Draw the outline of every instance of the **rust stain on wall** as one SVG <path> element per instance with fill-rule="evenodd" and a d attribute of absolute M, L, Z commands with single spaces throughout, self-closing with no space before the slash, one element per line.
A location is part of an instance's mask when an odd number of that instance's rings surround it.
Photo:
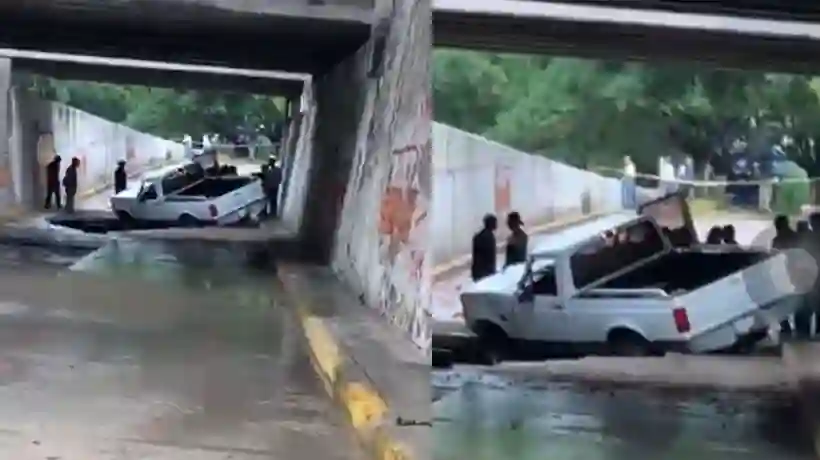
<path fill-rule="evenodd" d="M 508 213 L 511 209 L 511 171 L 509 167 L 502 165 L 496 165 L 495 168 L 494 195 L 495 211 L 496 215 L 500 216 Z"/>
<path fill-rule="evenodd" d="M 4 188 L 8 187 L 12 185 L 12 175 L 9 168 L 6 166 L 0 166 L 0 188 Z"/>

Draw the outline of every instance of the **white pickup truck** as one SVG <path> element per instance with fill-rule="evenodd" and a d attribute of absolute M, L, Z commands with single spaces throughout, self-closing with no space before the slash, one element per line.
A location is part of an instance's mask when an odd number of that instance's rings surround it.
<path fill-rule="evenodd" d="M 493 276 L 481 280 L 460 294 L 466 324 L 478 337 L 482 353 L 489 362 L 496 362 L 510 355 L 527 358 L 574 357 L 589 355 L 652 355 L 673 351 L 703 353 L 746 348 L 767 336 L 769 328 L 796 311 L 801 304 L 801 283 L 792 280 L 794 255 L 771 250 L 704 246 L 699 243 L 685 200 L 675 195 L 643 206 L 641 216 L 626 212 L 607 216 L 558 232 L 533 251 L 527 263 L 511 266 Z"/>
<path fill-rule="evenodd" d="M 146 178 L 138 188 L 129 189 L 121 192 L 110 199 L 111 207 L 121 221 L 136 223 L 163 224 L 191 227 L 205 225 L 230 225 L 244 220 L 257 218 L 267 205 L 261 179 L 250 176 L 201 177 L 201 169 L 192 163 L 172 172 L 165 172 L 157 176 Z"/>

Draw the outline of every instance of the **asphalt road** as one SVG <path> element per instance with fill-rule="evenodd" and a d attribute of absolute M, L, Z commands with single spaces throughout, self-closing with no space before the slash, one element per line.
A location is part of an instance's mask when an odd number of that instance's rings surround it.
<path fill-rule="evenodd" d="M 547 458 L 566 460 L 622 460 L 645 459 L 674 460 L 807 460 L 815 458 L 810 440 L 802 431 L 800 414 L 790 397 L 779 393 L 759 393 L 695 391 L 641 390 L 551 382 L 526 383 L 483 372 L 479 369 L 462 368 L 454 371 L 432 373 L 432 384 L 434 391 L 434 460 L 539 460 Z"/>
<path fill-rule="evenodd" d="M 258 274 L 232 264 L 230 254 L 197 253 L 178 254 L 161 245 L 133 243 L 120 245 L 84 259 L 73 271 L 66 268 L 82 257 L 83 253 L 59 254 L 44 250 L 0 247 L 0 458 L 50 460 L 194 460 L 308 459 L 349 460 L 361 458 L 356 446 L 313 372 L 300 333 L 267 274 Z"/>

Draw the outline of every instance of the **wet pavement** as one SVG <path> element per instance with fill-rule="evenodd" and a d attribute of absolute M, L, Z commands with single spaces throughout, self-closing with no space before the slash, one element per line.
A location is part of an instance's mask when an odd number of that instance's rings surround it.
<path fill-rule="evenodd" d="M 551 382 L 525 383 L 482 372 L 478 367 L 432 373 L 432 384 L 434 391 L 434 460 L 532 460 L 550 458 L 565 460 L 630 460 L 640 458 L 655 458 L 661 460 L 769 460 L 808 460 L 814 458 L 811 441 L 801 427 L 801 415 L 791 397 L 782 393 L 715 392 L 700 390 L 686 392 L 666 390 L 641 390 Z"/>
<path fill-rule="evenodd" d="M 333 407 L 313 371 L 298 328 L 269 275 L 238 266 L 230 252 L 175 250 L 171 244 L 122 241 L 83 257 L 84 253 L 54 254 L 44 249 L 0 249 L 0 458 L 69 460 L 76 459 L 238 460 L 312 458 L 349 460 L 361 457 L 340 413 Z"/>

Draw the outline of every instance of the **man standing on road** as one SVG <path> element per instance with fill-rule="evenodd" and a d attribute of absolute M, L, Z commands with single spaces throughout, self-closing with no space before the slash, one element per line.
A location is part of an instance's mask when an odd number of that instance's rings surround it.
<path fill-rule="evenodd" d="M 472 245 L 471 276 L 473 281 L 476 282 L 495 273 L 497 265 L 496 257 L 497 249 L 496 240 L 494 232 L 497 228 L 497 217 L 491 214 L 487 214 L 483 219 L 483 228 L 473 236 Z"/>
<path fill-rule="evenodd" d="M 78 170 L 80 163 L 80 159 L 73 157 L 70 165 L 66 170 L 62 183 L 66 194 L 66 212 L 73 213 L 75 209 L 75 200 L 78 187 Z"/>
<path fill-rule="evenodd" d="M 62 209 L 60 186 L 60 181 L 59 177 L 60 173 L 61 158 L 58 154 L 50 161 L 46 167 L 46 194 L 44 206 L 45 210 L 51 208 L 52 197 L 54 199 L 57 209 Z"/>
<path fill-rule="evenodd" d="M 263 176 L 263 185 L 266 196 L 268 200 L 268 216 L 277 217 L 278 209 L 278 200 L 279 190 L 282 180 L 282 171 L 276 163 L 275 159 L 272 157 L 267 166 L 265 174 Z"/>
<path fill-rule="evenodd" d="M 525 262 L 527 258 L 528 236 L 523 229 L 524 224 L 519 213 L 515 211 L 508 213 L 507 222 L 508 227 L 511 233 L 507 240 L 505 263 L 504 267 L 515 264 Z"/>
<path fill-rule="evenodd" d="M 126 160 L 120 160 L 116 169 L 114 173 L 114 184 L 115 194 L 118 194 L 123 191 L 127 188 L 127 174 L 125 168 L 126 164 Z"/>

